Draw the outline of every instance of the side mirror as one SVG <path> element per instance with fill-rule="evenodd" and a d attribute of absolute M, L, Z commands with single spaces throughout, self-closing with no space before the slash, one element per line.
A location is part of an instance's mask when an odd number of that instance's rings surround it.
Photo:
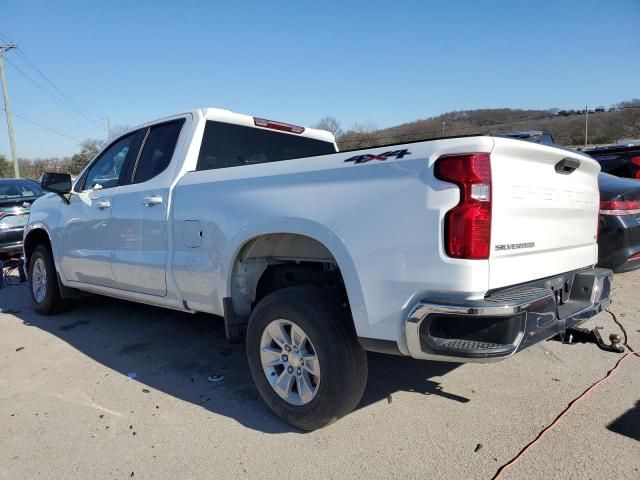
<path fill-rule="evenodd" d="M 72 186 L 71 175 L 64 173 L 57 173 L 49 172 L 43 174 L 41 182 L 41 186 L 43 190 L 59 194 L 65 194 L 70 193 Z"/>

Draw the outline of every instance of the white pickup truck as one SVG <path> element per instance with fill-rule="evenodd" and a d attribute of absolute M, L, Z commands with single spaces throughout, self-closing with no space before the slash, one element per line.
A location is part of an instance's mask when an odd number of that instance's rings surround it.
<path fill-rule="evenodd" d="M 89 164 L 72 185 L 69 174 L 45 173 L 41 186 L 50 193 L 34 202 L 24 237 L 24 250 L 35 309 L 42 314 L 55 313 L 79 290 L 189 312 L 205 312 L 224 317 L 227 336 L 233 341 L 246 339 L 247 358 L 256 386 L 267 404 L 280 418 L 304 430 L 319 428 L 350 412 L 360 401 L 367 381 L 367 350 L 409 356 L 418 359 L 469 362 L 497 361 L 565 330 L 596 314 L 609 304 L 611 271 L 593 268 L 597 260 L 598 162 L 580 153 L 519 140 L 482 135 L 446 138 L 339 153 L 331 133 L 215 109 L 201 109 L 143 125 L 110 142 Z"/>

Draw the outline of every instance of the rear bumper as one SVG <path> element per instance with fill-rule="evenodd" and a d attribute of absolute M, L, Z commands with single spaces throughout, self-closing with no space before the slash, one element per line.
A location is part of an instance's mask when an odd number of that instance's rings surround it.
<path fill-rule="evenodd" d="M 0 244 L 0 255 L 10 255 L 14 254 L 21 253 L 23 249 L 23 244 L 21 240 L 17 242 L 5 243 Z"/>
<path fill-rule="evenodd" d="M 600 224 L 600 231 L 598 243 L 599 249 L 599 257 L 598 266 L 611 269 L 616 273 L 626 272 L 640 268 L 640 258 L 633 258 L 640 255 L 640 215 L 614 216 L 605 216 L 601 215 L 599 220 Z"/>
<path fill-rule="evenodd" d="M 4 230 L 0 231 L 0 253 L 4 256 L 18 253 L 22 252 L 23 240 L 23 228 L 14 228 L 12 229 Z"/>
<path fill-rule="evenodd" d="M 606 308 L 610 303 L 612 272 L 606 269 L 594 268 L 575 271 L 525 284 L 492 292 L 480 301 L 450 302 L 435 298 L 422 300 L 412 310 L 405 324 L 405 332 L 408 351 L 413 358 L 457 362 L 490 362 L 506 358 L 527 347 L 562 332 L 567 328 L 578 325 Z"/>

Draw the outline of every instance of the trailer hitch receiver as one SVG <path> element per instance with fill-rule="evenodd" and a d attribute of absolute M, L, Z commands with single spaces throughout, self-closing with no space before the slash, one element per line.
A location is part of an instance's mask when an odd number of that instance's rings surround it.
<path fill-rule="evenodd" d="M 566 329 L 563 333 L 558 334 L 554 339 L 558 340 L 565 344 L 586 343 L 593 343 L 603 350 L 616 353 L 623 353 L 624 349 L 621 343 L 621 336 L 617 334 L 610 334 L 609 336 L 610 344 L 605 343 L 598 329 L 589 329 L 577 327 L 571 327 Z"/>

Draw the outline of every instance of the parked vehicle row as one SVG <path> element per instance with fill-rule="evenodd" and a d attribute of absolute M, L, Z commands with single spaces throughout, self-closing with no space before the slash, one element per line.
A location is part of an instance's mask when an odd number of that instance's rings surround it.
<path fill-rule="evenodd" d="M 37 182 L 27 179 L 8 179 L 0 178 L 0 261 L 12 256 L 21 254 L 23 247 L 23 231 L 28 219 L 31 205 L 35 200 L 43 194 L 40 186 Z"/>
<path fill-rule="evenodd" d="M 222 315 L 229 340 L 245 340 L 250 371 L 263 400 L 281 419 L 305 430 L 319 428 L 350 412 L 360 400 L 367 380 L 367 350 L 410 356 L 417 359 L 463 362 L 499 361 L 586 320 L 610 304 L 611 270 L 594 268 L 598 258 L 598 162 L 579 152 L 500 136 L 472 135 L 339 152 L 331 133 L 216 109 L 202 109 L 148 123 L 116 138 L 92 160 L 73 184 L 67 174 L 46 173 L 41 186 L 49 192 L 34 203 L 23 240 L 35 310 L 54 314 L 77 289 L 173 309 Z"/>
<path fill-rule="evenodd" d="M 582 149 L 582 151 L 596 159 L 601 166 L 602 172 L 621 177 L 640 179 L 640 145 L 611 145 Z"/>

